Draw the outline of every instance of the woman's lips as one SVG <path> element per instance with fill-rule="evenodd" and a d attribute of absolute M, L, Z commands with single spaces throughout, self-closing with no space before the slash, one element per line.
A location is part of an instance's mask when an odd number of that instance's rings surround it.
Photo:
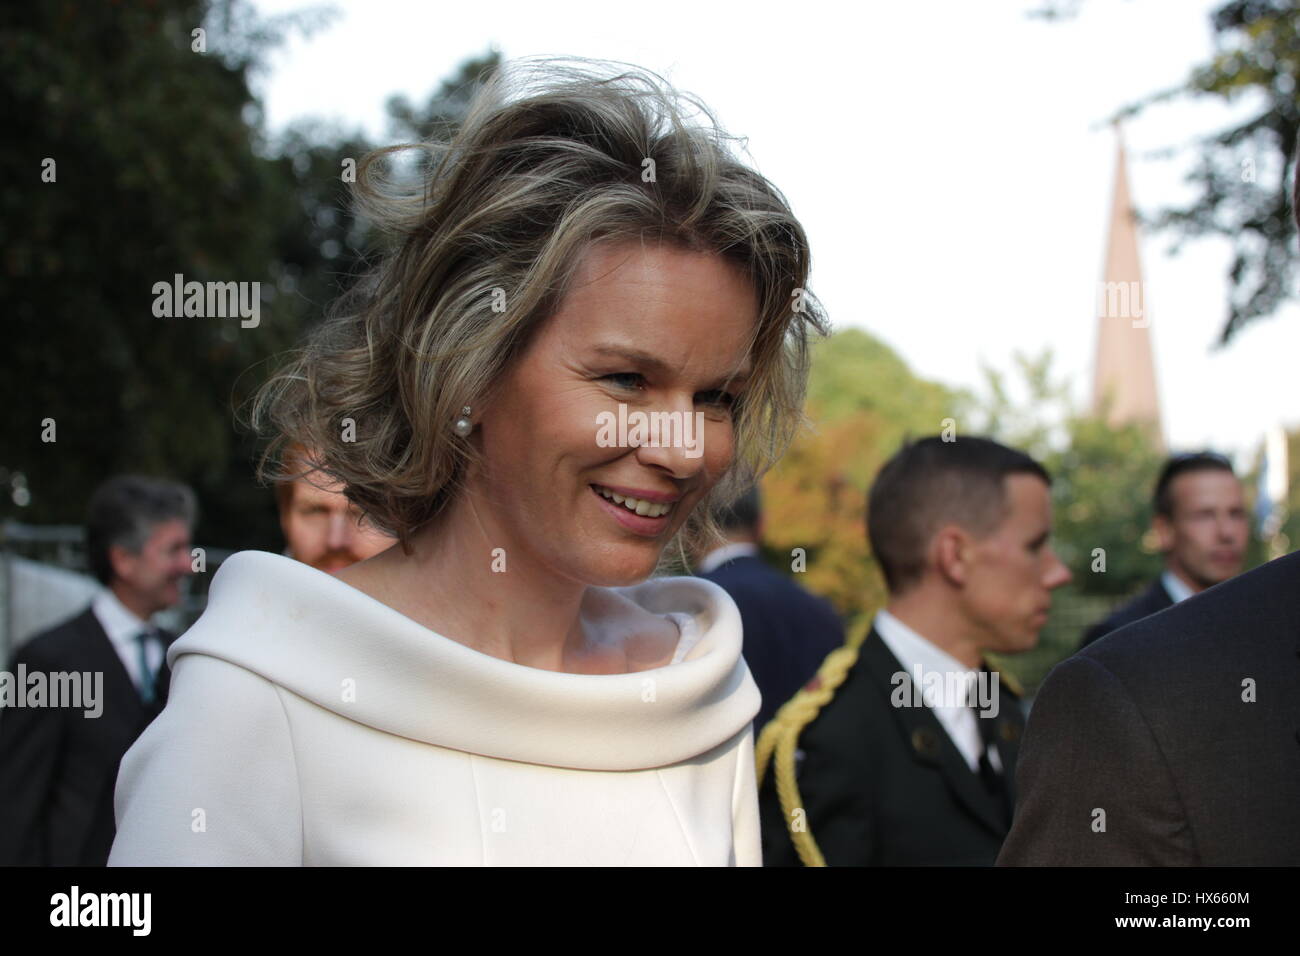
<path fill-rule="evenodd" d="M 638 515 L 624 506 L 606 498 L 593 486 L 589 486 L 593 495 L 601 507 L 625 528 L 639 535 L 650 537 L 658 536 L 664 530 L 672 513 L 671 509 L 662 516 L 654 517 Z"/>

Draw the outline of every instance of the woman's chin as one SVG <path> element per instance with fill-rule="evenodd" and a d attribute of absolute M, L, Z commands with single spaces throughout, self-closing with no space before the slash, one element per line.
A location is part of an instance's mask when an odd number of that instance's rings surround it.
<path fill-rule="evenodd" d="M 584 576 L 589 586 L 608 587 L 622 587 L 638 584 L 649 578 L 654 573 L 661 553 L 656 549 L 638 549 L 641 553 L 633 554 L 606 555 L 597 558 L 587 568 L 588 573 Z"/>

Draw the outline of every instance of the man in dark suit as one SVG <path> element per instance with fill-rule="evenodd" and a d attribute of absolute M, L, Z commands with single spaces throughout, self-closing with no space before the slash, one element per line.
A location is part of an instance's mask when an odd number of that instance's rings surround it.
<path fill-rule="evenodd" d="M 1086 646 L 1111 632 L 1164 609 L 1240 573 L 1243 564 L 1249 527 L 1242 487 L 1226 457 L 1210 452 L 1174 455 L 1164 464 L 1155 488 L 1153 525 L 1165 563 L 1164 573 L 1141 594 L 1086 631 L 1081 646 Z"/>
<path fill-rule="evenodd" d="M 811 678 L 826 655 L 843 644 L 843 624 L 830 603 L 804 590 L 789 578 L 769 567 L 759 555 L 762 526 L 761 500 L 757 487 L 752 487 L 732 505 L 718 509 L 715 516 L 727 539 L 726 544 L 705 552 L 696 562 L 695 574 L 721 586 L 733 598 L 741 613 L 743 628 L 743 655 L 762 696 L 762 704 L 754 722 L 756 736 L 780 707 Z"/>
<path fill-rule="evenodd" d="M 1012 778 L 1023 719 L 1014 687 L 985 664 L 985 653 L 1014 653 L 1034 647 L 1050 606 L 1050 592 L 1072 577 L 1050 548 L 1051 510 L 1048 473 L 1028 455 L 983 438 L 925 439 L 906 445 L 879 473 L 868 497 L 868 534 L 889 590 L 888 608 L 861 622 L 845 649 L 828 657 L 817 677 L 770 727 L 760 745 L 760 768 L 771 746 L 777 754 L 773 773 L 763 772 L 760 799 L 765 864 L 892 865 L 992 865 L 1009 827 L 1014 800 Z M 793 781 L 779 757 L 792 738 L 796 748 Z"/>
<path fill-rule="evenodd" d="M 180 484 L 136 476 L 116 476 L 100 486 L 89 501 L 86 550 L 92 570 L 105 587 L 86 610 L 18 647 L 9 673 L 44 674 L 51 685 L 58 674 L 102 675 L 102 701 L 96 714 L 54 699 L 41 706 L 7 706 L 0 713 L 0 865 L 105 865 L 115 832 L 113 796 L 120 759 L 165 703 L 170 679 L 164 655 L 174 636 L 148 623 L 151 616 L 179 602 L 179 580 L 191 571 L 190 540 L 197 509 L 192 491 Z"/>
<path fill-rule="evenodd" d="M 1052 670 L 1037 696 L 1024 739 L 1018 781 L 1021 794 L 1014 825 L 999 858 L 999 865 L 1300 865 L 1300 553 L 1293 553 L 1210 589 L 1081 650 Z"/>

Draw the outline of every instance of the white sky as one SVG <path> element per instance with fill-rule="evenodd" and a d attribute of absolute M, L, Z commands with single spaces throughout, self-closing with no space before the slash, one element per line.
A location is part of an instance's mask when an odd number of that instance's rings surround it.
<path fill-rule="evenodd" d="M 506 57 L 553 54 L 625 60 L 657 71 L 709 103 L 729 131 L 748 137 L 752 161 L 786 194 L 809 234 L 815 262 L 812 284 L 837 327 L 862 326 L 891 344 L 919 375 L 949 384 L 980 387 L 980 359 L 1009 370 L 1013 350 L 1035 354 L 1049 346 L 1081 402 L 1087 399 L 1095 340 L 1095 294 L 1101 274 L 1114 164 L 1114 136 L 1104 121 L 1117 107 L 1180 82 L 1211 50 L 1207 0 L 1086 0 L 1078 18 L 1053 24 L 1025 17 L 1038 0 L 751 3 L 491 2 L 442 4 L 392 0 L 342 1 L 334 24 L 306 40 L 292 39 L 272 60 L 273 70 L 260 87 L 271 129 L 310 115 L 385 136 L 384 100 L 399 91 L 419 103 L 466 58 L 496 46 Z M 1227 243 L 1202 239 L 1171 258 L 1166 238 L 1147 236 L 1141 246 L 1166 436 L 1175 449 L 1209 445 L 1252 457 L 1269 424 L 1300 425 L 1300 309 L 1291 306 L 1241 333 L 1226 350 L 1210 350 L 1226 314 Z M 1142 155 L 1217 130 L 1230 114 L 1214 102 L 1153 108 L 1125 128 L 1134 200 L 1146 212 L 1190 194 L 1182 179 L 1192 155 L 1165 161 Z M 301 0 L 253 0 L 264 15 L 302 8 Z"/>

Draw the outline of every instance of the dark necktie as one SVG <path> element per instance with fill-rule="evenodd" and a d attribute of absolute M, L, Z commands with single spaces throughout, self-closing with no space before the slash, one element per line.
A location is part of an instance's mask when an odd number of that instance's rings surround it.
<path fill-rule="evenodd" d="M 989 757 L 989 752 L 996 744 L 996 719 L 992 717 L 982 717 L 978 707 L 972 707 L 982 744 L 979 760 L 979 776 L 988 793 L 996 799 L 1002 811 L 1003 817 L 1009 827 L 1011 821 L 1012 809 L 1004 774 L 995 769 Z"/>
<path fill-rule="evenodd" d="M 146 629 L 137 634 L 136 639 L 138 650 L 138 658 L 141 677 L 141 685 L 140 690 L 142 701 L 147 705 L 152 704 L 156 696 L 156 675 L 149 664 L 148 647 L 149 642 L 157 635 L 153 629 Z"/>

